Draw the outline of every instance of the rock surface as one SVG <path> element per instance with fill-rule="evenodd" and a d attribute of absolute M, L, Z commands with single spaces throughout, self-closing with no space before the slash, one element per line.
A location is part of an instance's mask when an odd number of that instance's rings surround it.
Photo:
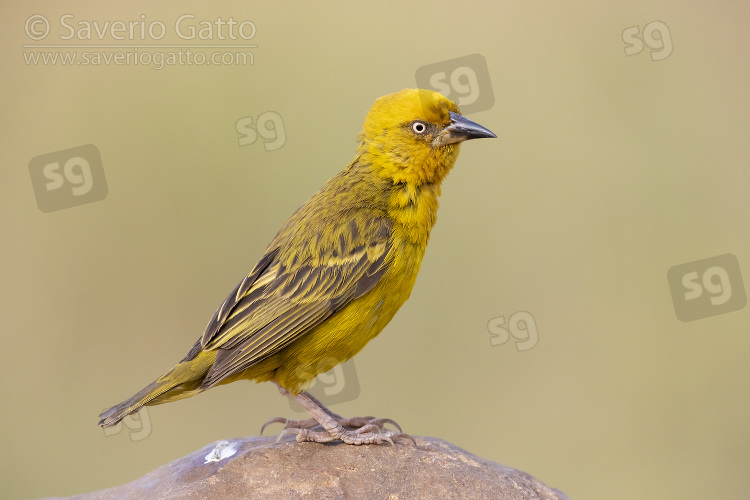
<path fill-rule="evenodd" d="M 568 500 L 564 494 L 545 485 L 528 474 L 478 457 L 440 439 L 416 437 L 417 448 L 410 441 L 399 439 L 397 446 L 383 445 L 354 446 L 339 444 L 296 443 L 291 436 L 276 444 L 276 436 L 264 437 L 250 437 L 218 442 L 161 467 L 130 483 L 96 492 L 69 497 L 76 500 L 119 500 L 278 499 L 437 499 Z"/>

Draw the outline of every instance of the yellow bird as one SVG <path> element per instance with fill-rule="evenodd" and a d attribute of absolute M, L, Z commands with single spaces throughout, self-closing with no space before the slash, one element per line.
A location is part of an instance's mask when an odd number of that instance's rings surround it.
<path fill-rule="evenodd" d="M 492 132 L 462 116 L 456 103 L 431 90 L 408 89 L 377 99 L 365 118 L 354 160 L 302 206 L 286 222 L 250 273 L 243 279 L 220 306 L 201 337 L 178 365 L 127 400 L 101 413 L 99 425 L 109 427 L 143 407 L 190 397 L 212 387 L 244 379 L 276 382 L 281 393 L 303 406 L 314 418 L 303 421 L 272 419 L 285 424 L 282 434 L 293 433 L 298 441 L 330 442 L 337 439 L 349 444 L 392 443 L 394 438 L 408 436 L 385 429 L 383 425 L 394 421 L 369 417 L 345 419 L 333 413 L 305 391 L 316 376 L 351 358 L 383 329 L 410 295 L 436 218 L 442 182 L 455 163 L 463 140 L 496 137 Z"/>

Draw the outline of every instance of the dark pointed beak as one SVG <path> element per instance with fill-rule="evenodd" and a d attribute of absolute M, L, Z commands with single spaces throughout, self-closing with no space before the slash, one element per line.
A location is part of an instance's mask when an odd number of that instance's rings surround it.
<path fill-rule="evenodd" d="M 450 112 L 451 123 L 436 137 L 434 142 L 439 146 L 449 144 L 461 142 L 467 140 L 481 138 L 497 138 L 495 134 L 486 128 L 472 121 L 457 113 Z"/>

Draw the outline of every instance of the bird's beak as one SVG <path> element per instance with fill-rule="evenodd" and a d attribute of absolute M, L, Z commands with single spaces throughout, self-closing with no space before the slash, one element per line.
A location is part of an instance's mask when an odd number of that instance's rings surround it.
<path fill-rule="evenodd" d="M 461 142 L 467 140 L 479 138 L 497 138 L 495 134 L 486 128 L 474 122 L 455 112 L 450 112 L 451 123 L 440 132 L 433 142 L 433 146 L 439 146 Z"/>

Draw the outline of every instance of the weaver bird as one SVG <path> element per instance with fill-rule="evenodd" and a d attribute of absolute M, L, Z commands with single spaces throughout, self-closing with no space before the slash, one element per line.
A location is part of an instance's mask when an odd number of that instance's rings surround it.
<path fill-rule="evenodd" d="M 217 310 L 200 339 L 176 366 L 129 399 L 101 413 L 99 425 L 109 428 L 140 408 L 190 397 L 212 387 L 244 379 L 276 382 L 280 392 L 303 407 L 313 418 L 301 422 L 278 418 L 269 422 L 284 422 L 283 434 L 295 434 L 298 441 L 330 442 L 337 439 L 349 444 L 392 443 L 394 438 L 410 436 L 384 428 L 393 420 L 369 417 L 345 419 L 330 411 L 306 391 L 315 377 L 352 357 L 383 329 L 410 295 L 436 218 L 442 182 L 455 163 L 463 140 L 497 137 L 492 132 L 462 116 L 456 103 L 431 90 L 408 89 L 377 99 L 365 118 L 354 160 L 302 206 L 287 220 L 250 273 L 239 283 Z"/>

